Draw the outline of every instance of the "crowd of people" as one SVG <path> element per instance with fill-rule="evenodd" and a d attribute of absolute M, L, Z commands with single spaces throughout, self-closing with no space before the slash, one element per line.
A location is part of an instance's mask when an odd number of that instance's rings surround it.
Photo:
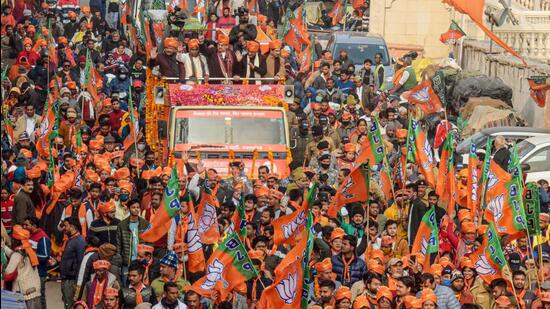
<path fill-rule="evenodd" d="M 64 308 L 265 308 L 264 291 L 278 285 L 278 267 L 294 245 L 274 242 L 280 219 L 297 213 L 316 186 L 310 211 L 313 217 L 313 254 L 308 258 L 312 279 L 304 287 L 308 308 L 369 309 L 435 308 L 530 309 L 550 308 L 549 180 L 540 179 L 534 186 L 539 209 L 534 232 L 500 238 L 507 267 L 489 280 L 477 252 L 486 246 L 488 219 L 479 208 L 468 208 L 468 167 L 452 149 L 462 137 L 446 118 L 460 113 L 453 110 L 441 111 L 441 124 L 435 128 L 400 95 L 416 87 L 422 81 L 412 65 L 415 53 L 398 58 L 392 83 L 387 81 L 383 53 L 355 64 L 344 49 L 333 54 L 314 43 L 314 61 L 304 62 L 293 45 L 277 38 L 285 2 L 260 0 L 258 14 L 228 0 L 209 10 L 204 30 L 185 31 L 173 26 L 151 49 L 130 40 L 120 2 L 90 1 L 89 6 L 81 6 L 77 1 L 63 0 L 56 3 L 19 0 L 2 2 L 1 33 L 2 55 L 2 181 L 1 204 L 2 240 L 2 288 L 19 293 L 30 309 L 47 307 L 46 282 L 59 279 Z M 131 146 L 126 144 L 128 119 L 135 117 L 139 132 L 147 132 L 145 94 L 148 70 L 156 75 L 172 78 L 181 83 L 240 84 L 282 83 L 294 86 L 294 101 L 288 105 L 287 122 L 298 131 L 287 178 L 273 172 L 270 165 L 258 166 L 254 180 L 239 160 L 228 161 L 230 177 L 222 179 L 217 171 L 183 153 L 184 168 L 175 170 L 160 159 L 142 133 Z M 188 226 L 204 193 L 215 195 L 213 220 L 220 239 L 203 246 L 206 261 L 229 234 L 244 230 L 242 241 L 258 275 L 231 291 L 204 294 L 193 286 L 201 279 L 214 273 L 210 266 L 197 269 L 190 252 Z M 425 167 L 407 156 L 413 116 L 427 136 L 429 157 L 443 158 L 445 136 L 455 135 L 455 143 L 450 146 L 454 199 L 443 198 L 424 172 Z M 338 207 L 336 216 L 329 211 L 347 188 L 352 173 L 359 167 L 374 127 L 380 134 L 383 146 L 381 168 L 368 171 L 368 198 Z M 177 176 L 179 206 L 163 235 L 149 243 L 142 236 L 160 220 L 173 177 Z M 413 250 L 425 213 L 435 213 L 438 243 L 437 251 L 428 256 Z M 507 172 L 513 155 L 504 137 L 497 137 L 486 152 L 480 144 L 475 154 L 482 163 L 485 157 Z M 258 28 L 270 36 L 269 50 L 262 50 L 256 39 Z M 385 183 L 380 171 L 397 170 L 404 159 L 400 174 L 392 171 Z M 244 225 L 234 225 L 241 206 Z M 90 73 L 92 66 L 98 74 L 90 87 Z"/>

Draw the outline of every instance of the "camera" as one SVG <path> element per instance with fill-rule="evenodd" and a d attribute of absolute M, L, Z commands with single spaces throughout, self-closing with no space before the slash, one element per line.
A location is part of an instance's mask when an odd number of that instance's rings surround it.
<path fill-rule="evenodd" d="M 175 7 L 173 12 L 172 10 L 172 12 L 168 14 L 167 19 L 169 24 L 174 25 L 177 27 L 181 28 L 185 26 L 186 19 L 188 18 L 184 11 L 182 11 L 179 7 Z"/>

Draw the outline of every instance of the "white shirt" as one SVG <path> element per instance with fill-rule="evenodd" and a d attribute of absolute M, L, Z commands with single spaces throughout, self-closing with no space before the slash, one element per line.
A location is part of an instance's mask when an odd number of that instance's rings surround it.
<path fill-rule="evenodd" d="M 36 117 L 31 117 L 25 116 L 26 118 L 26 127 L 25 131 L 28 135 L 31 141 L 34 141 L 34 134 L 36 122 Z"/>
<path fill-rule="evenodd" d="M 402 86 L 403 85 L 405 84 L 409 77 L 409 72 L 406 70 L 404 70 L 401 78 L 398 83 Z M 410 67 L 409 65 L 407 68 Z"/>

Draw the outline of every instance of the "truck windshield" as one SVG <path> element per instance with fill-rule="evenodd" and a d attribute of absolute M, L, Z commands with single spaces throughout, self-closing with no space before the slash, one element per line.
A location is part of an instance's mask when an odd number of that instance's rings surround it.
<path fill-rule="evenodd" d="M 362 65 L 367 58 L 374 62 L 375 55 L 378 53 L 382 53 L 382 63 L 385 67 L 390 65 L 390 61 L 387 49 L 384 45 L 370 44 L 339 43 L 335 45 L 334 55 L 338 55 L 340 50 L 343 49 L 347 50 L 348 56 L 352 61 L 356 65 Z"/>
<path fill-rule="evenodd" d="M 175 142 L 178 144 L 281 144 L 286 145 L 286 139 L 284 127 L 283 113 L 280 111 L 226 110 L 183 110 L 176 113 L 176 131 Z"/>

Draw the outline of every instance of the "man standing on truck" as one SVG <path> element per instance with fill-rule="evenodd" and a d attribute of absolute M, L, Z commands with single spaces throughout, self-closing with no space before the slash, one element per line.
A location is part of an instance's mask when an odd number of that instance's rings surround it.
<path fill-rule="evenodd" d="M 260 46 L 258 42 L 254 41 L 248 41 L 246 47 L 247 45 L 247 54 L 242 57 L 238 64 L 238 74 L 241 78 L 248 79 L 256 79 L 264 77 L 266 73 L 266 63 L 265 59 L 262 55 L 258 53 Z M 255 84 L 257 85 L 261 84 L 261 80 L 253 80 L 251 84 Z"/>
<path fill-rule="evenodd" d="M 391 94 L 401 95 L 402 93 L 411 89 L 415 87 L 418 83 L 416 78 L 416 74 L 414 69 L 411 65 L 412 61 L 411 57 L 403 57 L 403 62 L 405 67 L 399 80 L 390 91 Z"/>
<path fill-rule="evenodd" d="M 234 54 L 229 47 L 229 38 L 221 33 L 218 37 L 218 43 L 216 48 L 214 45 L 209 45 L 208 48 L 203 51 L 207 59 L 209 73 L 211 78 L 225 78 L 225 81 L 211 81 L 210 84 L 230 83 L 230 81 L 233 77 L 234 66 L 237 62 Z"/>
<path fill-rule="evenodd" d="M 185 71 L 184 64 L 176 60 L 176 56 L 178 45 L 177 39 L 172 37 L 164 38 L 163 45 L 164 49 L 162 54 L 157 54 L 157 49 L 153 48 L 150 55 L 150 60 L 149 67 L 159 66 L 160 75 L 165 77 L 178 78 L 182 81 L 185 79 Z"/>
<path fill-rule="evenodd" d="M 199 40 L 195 39 L 190 39 L 187 45 L 188 47 L 188 53 L 182 54 L 180 59 L 180 55 L 177 56 L 178 60 L 184 63 L 185 69 L 185 77 L 188 84 L 200 84 L 208 82 L 209 72 L 207 62 L 205 56 L 199 53 Z"/>
<path fill-rule="evenodd" d="M 256 39 L 257 34 L 257 30 L 255 25 L 248 23 L 249 19 L 249 14 L 248 9 L 243 7 L 239 7 L 238 10 L 239 24 L 233 27 L 229 35 L 231 44 L 235 44 L 239 39 L 242 35 L 246 41 L 251 41 Z"/>

